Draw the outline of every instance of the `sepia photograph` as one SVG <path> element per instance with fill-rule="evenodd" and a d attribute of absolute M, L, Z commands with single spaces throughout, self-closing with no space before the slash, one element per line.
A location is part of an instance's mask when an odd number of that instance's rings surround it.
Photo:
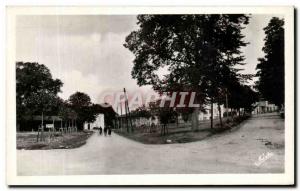
<path fill-rule="evenodd" d="M 7 47 L 8 51 L 7 68 L 8 113 L 7 124 L 7 150 L 8 184 L 19 185 L 175 185 L 294 185 L 294 20 L 294 7 L 211 8 L 207 7 L 179 8 L 89 7 L 7 7 Z"/>

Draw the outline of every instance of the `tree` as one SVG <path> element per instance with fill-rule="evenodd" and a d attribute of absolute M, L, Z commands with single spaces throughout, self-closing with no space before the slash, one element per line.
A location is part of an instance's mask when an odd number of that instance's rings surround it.
<path fill-rule="evenodd" d="M 151 112 L 148 110 L 147 109 L 144 104 L 143 106 L 139 107 L 132 111 L 131 112 L 131 117 L 134 118 L 138 118 L 140 117 L 149 119 L 151 116 Z"/>
<path fill-rule="evenodd" d="M 76 92 L 70 96 L 68 100 L 68 104 L 69 104 L 71 109 L 75 111 L 77 115 L 78 127 L 80 131 L 81 129 L 82 131 L 84 122 L 88 122 L 90 123 L 95 121 L 97 117 L 100 113 L 104 114 L 104 122 L 106 126 L 113 126 L 113 121 L 115 120 L 116 114 L 112 107 L 110 106 L 102 107 L 101 105 L 92 103 L 90 97 L 86 94 L 82 92 Z"/>
<path fill-rule="evenodd" d="M 262 49 L 265 54 L 263 58 L 258 59 L 259 62 L 256 69 L 258 70 L 256 75 L 260 78 L 259 79 L 256 86 L 263 98 L 281 107 L 284 103 L 284 20 L 276 17 L 273 17 L 270 21 L 267 27 L 264 28 L 266 36 L 264 40 L 265 42 L 263 49 Z"/>
<path fill-rule="evenodd" d="M 131 73 L 133 78 L 137 80 L 138 85 L 152 85 L 154 89 L 159 92 L 174 92 L 173 87 L 179 84 L 197 93 L 195 102 L 204 105 L 209 101 L 213 103 L 219 88 L 224 88 L 220 80 L 225 80 L 217 77 L 227 70 L 234 74 L 238 71 L 232 67 L 241 63 L 245 59 L 241 56 L 240 48 L 245 45 L 241 31 L 248 22 L 248 16 L 236 14 L 232 15 L 221 14 L 217 15 L 141 15 L 137 16 L 139 29 L 130 33 L 126 38 L 126 42 L 124 46 L 130 50 L 135 55 L 134 66 Z M 193 128 L 198 129 L 197 119 L 199 108 L 195 108 Z M 160 77 L 158 73 L 163 68 L 167 68 L 168 72 L 164 77 Z"/>
<path fill-rule="evenodd" d="M 75 123 L 77 119 L 77 113 L 73 110 L 71 108 L 70 104 L 67 103 L 69 102 L 63 101 L 60 105 L 58 115 L 65 123 L 66 124 L 70 122 L 71 119 L 72 123 Z"/>
<path fill-rule="evenodd" d="M 112 106 L 107 103 L 104 103 L 105 107 L 100 106 L 103 104 L 93 104 L 93 108 L 95 114 L 98 115 L 100 113 L 104 114 L 104 120 L 105 126 L 114 126 L 114 121 L 116 120 L 116 116 L 117 114 L 112 107 Z"/>
<path fill-rule="evenodd" d="M 90 98 L 87 94 L 80 92 L 76 92 L 70 96 L 68 100 L 68 104 L 69 104 L 71 109 L 75 111 L 77 114 L 78 129 L 82 131 L 83 127 L 84 122 L 93 122 L 96 118 L 96 111 L 95 113 L 92 107 L 92 103 Z"/>
<path fill-rule="evenodd" d="M 51 114 L 52 115 L 57 113 L 59 105 L 62 100 L 56 94 L 61 91 L 60 89 L 63 84 L 59 79 L 53 79 L 49 69 L 45 65 L 36 63 L 25 62 L 16 62 L 16 90 L 17 116 L 17 120 L 19 124 L 23 121 L 27 121 L 32 119 L 33 115 Z"/>
<path fill-rule="evenodd" d="M 252 89 L 250 86 L 244 85 L 237 83 L 233 84 L 232 84 L 231 88 L 235 90 L 234 91 L 232 90 L 230 94 L 228 96 L 228 103 L 229 107 L 235 109 L 239 111 L 240 114 L 240 108 L 244 108 L 244 112 L 245 111 L 249 113 L 254 109 L 253 106 L 253 105 L 257 100 L 258 102 L 258 93 L 253 90 Z"/>
<path fill-rule="evenodd" d="M 153 116 L 156 115 L 159 117 L 159 120 L 161 124 L 161 135 L 166 135 L 168 132 L 168 128 L 167 124 L 171 122 L 171 120 L 176 119 L 174 118 L 178 115 L 177 114 L 174 107 L 170 107 L 170 102 L 168 101 L 166 101 L 163 107 L 160 106 L 162 100 L 158 100 L 150 103 L 149 104 L 150 111 Z"/>

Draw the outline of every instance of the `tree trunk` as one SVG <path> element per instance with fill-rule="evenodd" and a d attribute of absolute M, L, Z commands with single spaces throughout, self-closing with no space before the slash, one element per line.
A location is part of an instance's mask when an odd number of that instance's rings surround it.
<path fill-rule="evenodd" d="M 176 128 L 178 129 L 179 124 L 178 119 L 178 114 L 176 114 Z"/>
<path fill-rule="evenodd" d="M 221 129 L 223 126 L 222 120 L 221 109 L 220 104 L 218 102 L 218 105 L 219 117 Z"/>
<path fill-rule="evenodd" d="M 213 128 L 213 98 L 211 98 L 211 128 Z"/>
<path fill-rule="evenodd" d="M 198 130 L 199 128 L 199 120 L 198 122 L 199 108 L 197 107 L 195 108 L 194 109 L 194 110 L 192 114 L 192 130 Z"/>
<path fill-rule="evenodd" d="M 166 125 L 168 124 L 162 124 L 161 133 L 161 135 L 166 135 Z"/>
<path fill-rule="evenodd" d="M 42 121 L 41 134 L 41 141 L 44 141 L 44 124 L 43 115 L 43 111 L 42 113 Z"/>

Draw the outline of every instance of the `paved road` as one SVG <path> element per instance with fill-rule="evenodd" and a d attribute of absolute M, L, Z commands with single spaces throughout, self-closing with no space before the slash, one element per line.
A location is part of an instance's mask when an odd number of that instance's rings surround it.
<path fill-rule="evenodd" d="M 86 145 L 76 149 L 62 150 L 18 150 L 17 155 L 18 175 L 82 175 L 105 174 L 175 174 L 214 173 L 277 173 L 284 172 L 284 121 L 278 117 L 269 114 L 262 116 L 255 116 L 243 123 L 239 129 L 212 137 L 203 141 L 181 144 L 155 145 L 147 145 L 132 141 L 114 134 L 110 137 L 106 137 L 95 134 L 91 136 Z M 272 156 L 258 166 L 253 163 L 258 164 L 259 156 L 265 155 Z"/>

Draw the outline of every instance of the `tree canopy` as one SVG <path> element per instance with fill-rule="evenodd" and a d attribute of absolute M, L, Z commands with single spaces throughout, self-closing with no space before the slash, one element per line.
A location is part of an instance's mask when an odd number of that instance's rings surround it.
<path fill-rule="evenodd" d="M 83 127 L 83 123 L 86 122 L 93 122 L 96 118 L 96 111 L 95 113 L 92 107 L 92 103 L 90 97 L 86 94 L 82 92 L 76 92 L 70 96 L 68 100 L 68 104 L 69 104 L 71 109 L 75 111 L 77 114 L 77 119 L 79 126 L 80 129 L 84 128 Z"/>
<path fill-rule="evenodd" d="M 144 104 L 143 106 L 139 107 L 132 111 L 131 110 L 130 116 L 134 118 L 138 118 L 140 117 L 147 118 L 147 119 L 151 117 L 151 113 L 145 106 Z"/>
<path fill-rule="evenodd" d="M 59 115 L 63 121 L 76 120 L 79 129 L 83 129 L 83 122 L 94 122 L 98 114 L 103 113 L 105 116 L 105 125 L 112 125 L 112 121 L 115 117 L 115 113 L 112 107 L 103 108 L 101 105 L 92 103 L 90 97 L 86 94 L 82 92 L 76 92 L 70 96 L 68 100 L 63 100 L 57 95 L 61 90 L 63 83 L 58 79 L 53 79 L 50 71 L 46 66 L 42 64 L 26 62 L 27 63 L 20 62 L 16 62 L 16 76 L 17 86 L 16 90 L 17 94 L 16 98 L 17 100 L 17 119 L 19 123 L 22 121 L 28 121 L 32 120 L 34 115 Z"/>
<path fill-rule="evenodd" d="M 258 93 L 256 92 L 250 87 L 246 85 L 242 85 L 237 83 L 238 84 L 233 84 L 232 88 L 236 89 L 235 90 L 228 94 L 228 104 L 230 108 L 237 109 L 243 108 L 246 110 L 244 111 L 250 112 L 252 111 L 254 106 L 253 103 L 256 103 L 254 102 L 258 101 Z"/>
<path fill-rule="evenodd" d="M 190 14 L 188 15 L 138 15 L 138 29 L 130 33 L 126 38 L 124 46 L 130 50 L 135 55 L 134 64 L 131 75 L 136 80 L 138 85 L 152 85 L 154 89 L 159 92 L 172 92 L 177 91 L 192 92 L 196 92 L 195 102 L 201 105 L 216 102 L 220 104 L 223 100 L 224 92 L 233 83 L 239 83 L 245 78 L 239 72 L 236 65 L 243 65 L 244 56 L 242 54 L 241 47 L 246 46 L 248 42 L 244 42 L 242 31 L 248 23 L 249 16 L 241 14 L 210 14 L 196 15 Z M 167 70 L 167 75 L 160 75 L 161 70 Z M 193 125 L 198 127 L 198 124 Z"/>
<path fill-rule="evenodd" d="M 179 84 L 198 92 L 196 93 L 203 103 L 208 94 L 207 90 L 212 83 L 218 81 L 217 77 L 224 75 L 235 74 L 236 70 L 232 66 L 243 63 L 240 62 L 244 59 L 240 54 L 240 47 L 247 45 L 243 40 L 243 36 L 241 31 L 248 22 L 248 17 L 244 15 L 221 15 L 141 15 L 137 16 L 139 29 L 130 33 L 126 39 L 125 47 L 129 49 L 135 56 L 132 77 L 137 80 L 138 85 L 153 85 L 154 89 L 160 91 L 171 91 L 175 86 Z M 168 74 L 162 77 L 156 73 L 162 68 L 167 68 Z"/>
<path fill-rule="evenodd" d="M 21 120 L 25 119 L 30 118 L 34 115 L 39 115 L 43 112 L 50 114 L 52 114 L 58 111 L 59 106 L 62 101 L 56 94 L 61 91 L 60 89 L 63 84 L 59 79 L 53 79 L 49 69 L 45 65 L 36 63 L 26 62 L 27 63 L 20 62 L 16 62 L 16 87 L 17 119 Z"/>
<path fill-rule="evenodd" d="M 273 16 L 268 25 L 264 29 L 266 36 L 264 40 L 265 42 L 264 46 L 262 49 L 266 56 L 258 59 L 259 62 L 256 69 L 258 70 L 256 75 L 260 78 L 257 83 L 257 88 L 261 94 L 263 98 L 279 106 L 284 105 L 284 20 Z"/>

